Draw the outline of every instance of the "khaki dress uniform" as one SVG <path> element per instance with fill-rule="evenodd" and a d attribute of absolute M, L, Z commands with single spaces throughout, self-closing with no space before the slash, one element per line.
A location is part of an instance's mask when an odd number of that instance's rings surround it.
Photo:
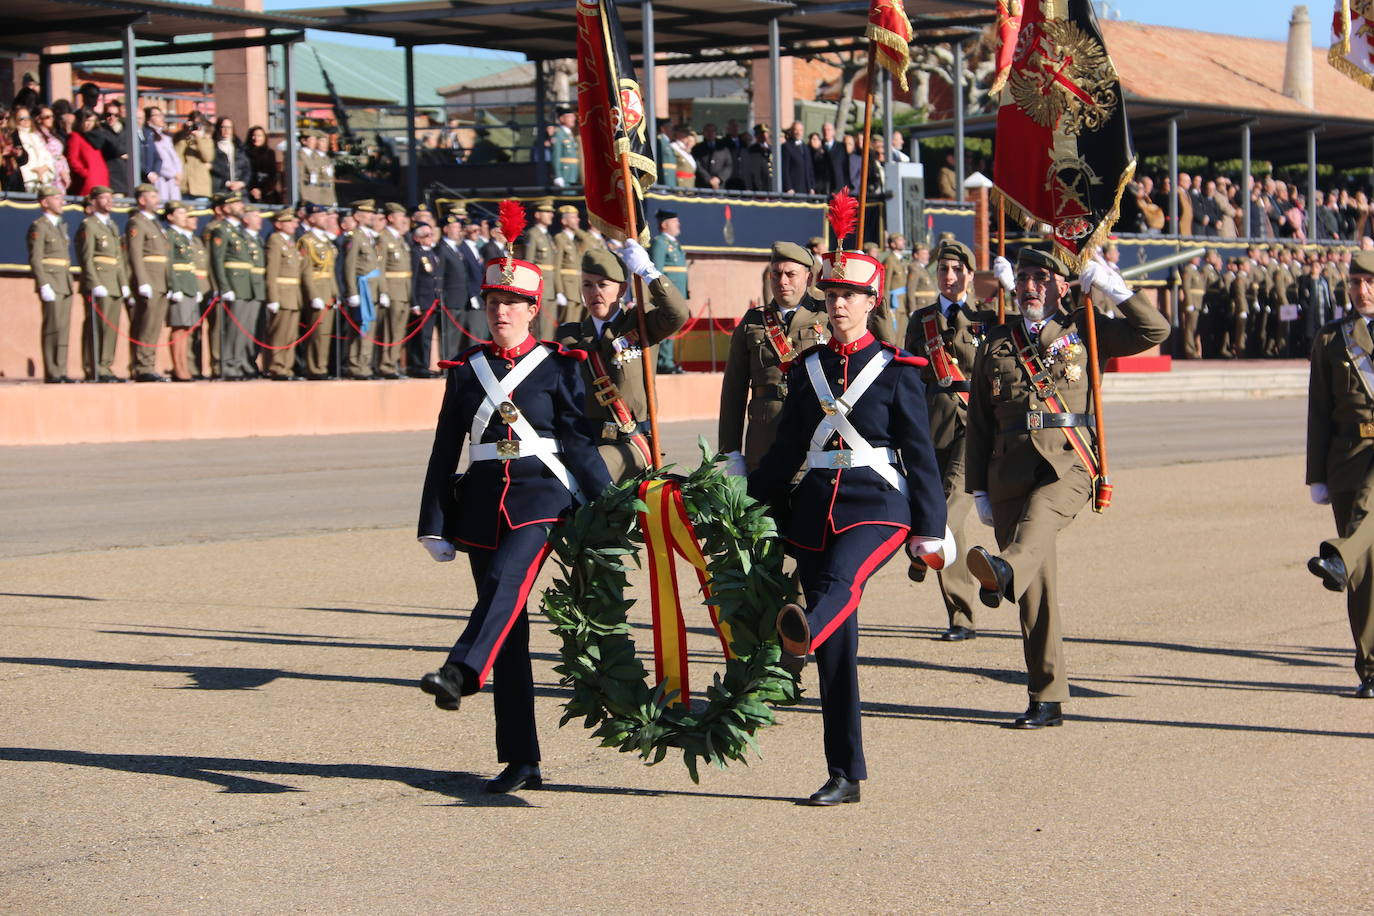
<path fill-rule="evenodd" d="M 893 338 L 894 342 L 906 339 L 908 323 L 911 315 L 918 310 L 930 304 L 937 294 L 937 287 L 929 266 L 921 264 L 914 259 L 907 265 L 902 314 L 895 316 L 896 322 L 892 333 L 900 335 Z"/>
<path fill-rule="evenodd" d="M 82 348 L 85 373 L 88 380 L 106 380 L 114 377 L 112 366 L 121 312 L 122 291 L 129 283 L 128 266 L 119 231 L 112 220 L 93 213 L 84 219 L 77 232 L 76 243 L 82 269 L 82 283 L 87 299 Z M 103 287 L 107 295 L 96 300 L 92 292 L 97 287 Z M 99 309 L 109 324 L 96 313 L 95 308 Z"/>
<path fill-rule="evenodd" d="M 547 340 L 556 323 L 557 267 L 554 241 L 550 234 L 542 225 L 535 224 L 529 226 L 522 251 L 521 258 L 538 266 L 544 278 L 540 307 L 533 330 L 538 339 Z M 544 210 L 546 202 L 540 202 L 535 208 Z M 552 209 L 551 201 L 546 208 Z"/>
<path fill-rule="evenodd" d="M 134 377 L 156 376 L 157 339 L 165 325 L 167 308 L 167 294 L 170 282 L 170 266 L 171 246 L 158 221 L 142 212 L 135 212 L 128 219 L 125 235 L 135 305 L 131 315 L 130 375 Z M 146 286 L 151 290 L 148 296 L 139 290 Z"/>
<path fill-rule="evenodd" d="M 171 250 L 171 266 L 167 323 L 171 328 L 189 328 L 199 316 L 198 299 L 202 292 L 200 279 L 197 275 L 197 247 L 199 240 L 194 235 L 170 226 L 167 233 Z M 172 293 L 180 294 L 176 302 L 170 301 Z M 199 251 L 203 255 L 204 250 L 202 245 Z"/>
<path fill-rule="evenodd" d="M 309 378 L 322 379 L 328 376 L 329 352 L 334 331 L 334 307 L 339 296 L 339 290 L 335 268 L 337 251 L 332 239 L 313 229 L 304 234 L 297 244 L 303 260 L 301 276 L 304 292 L 303 298 L 314 312 L 316 299 L 322 303 L 316 330 L 306 342 L 306 371 Z"/>
<path fill-rule="evenodd" d="M 266 255 L 264 243 L 260 236 L 244 228 L 244 234 L 250 258 L 253 301 L 252 323 L 245 322 L 245 327 L 249 329 L 253 337 L 261 339 L 267 335 L 263 328 L 264 305 L 267 300 L 266 285 Z M 262 374 L 258 360 L 260 353 L 259 345 L 249 338 L 246 342 L 248 367 L 247 372 L 250 377 Z"/>
<path fill-rule="evenodd" d="M 1183 307 L 1180 315 L 1182 332 L 1183 357 L 1187 359 L 1195 359 L 1201 356 L 1198 337 L 1199 320 L 1203 310 L 1207 289 L 1207 281 L 1202 271 L 1195 265 L 1188 263 L 1181 269 L 1181 284 Z"/>
<path fill-rule="evenodd" d="M 1060 428 L 1046 428 L 1058 415 L 1041 413 L 1045 409 L 1018 358 L 1012 328 L 1025 328 L 1024 322 L 1015 322 L 991 328 L 973 364 L 971 400 L 968 413 L 966 486 L 969 492 L 985 491 L 990 499 L 1000 556 L 1013 572 L 1009 597 L 1019 605 L 1031 703 L 1062 703 L 1070 698 L 1063 658 L 1060 615 L 1057 593 L 1057 536 L 1093 496 L 1093 477 Z M 1079 419 L 1085 436 L 1091 438 L 1089 376 L 1081 308 L 1070 317 L 1059 312 L 1047 318 L 1037 337 L 1026 333 L 1042 359 L 1054 359 L 1048 370 L 1069 418 Z M 1140 292 L 1116 307 L 1121 318 L 1098 317 L 1095 326 L 1101 367 L 1111 358 L 1134 354 L 1168 339 L 1170 323 Z M 1026 261 L 1032 249 L 1023 249 L 1019 259 Z"/>
<path fill-rule="evenodd" d="M 1247 323 L 1249 312 L 1249 270 L 1242 261 L 1241 267 L 1229 282 L 1228 297 L 1230 305 L 1230 328 L 1222 343 L 1221 354 L 1224 358 L 1241 358 L 1246 355 L 1247 335 Z"/>
<path fill-rule="evenodd" d="M 722 381 L 718 427 L 718 450 L 723 453 L 742 451 L 748 471 L 753 472 L 775 440 L 783 403 L 788 394 L 787 370 L 800 354 L 829 340 L 829 320 L 823 303 L 805 295 L 796 309 L 786 314 L 774 300 L 762 308 L 749 309 L 733 332 Z M 781 353 L 769 329 L 773 322 L 784 334 L 785 346 Z"/>
<path fill-rule="evenodd" d="M 1268 267 L 1256 262 L 1251 264 L 1247 276 L 1245 293 L 1247 309 L 1247 341 L 1250 352 L 1254 355 L 1262 355 L 1266 352 L 1268 343 L 1268 317 L 1270 306 L 1270 295 L 1271 287 Z M 1237 351 L 1237 357 L 1248 355 L 1243 351 Z"/>
<path fill-rule="evenodd" d="M 1344 312 L 1349 306 L 1346 281 L 1347 274 L 1333 262 L 1328 262 L 1323 266 L 1322 273 L 1328 283 L 1335 306 L 1341 308 Z"/>
<path fill-rule="evenodd" d="M 580 322 L 583 317 L 581 286 L 581 260 L 588 248 L 593 247 L 593 241 L 589 233 L 579 228 L 574 232 L 565 228 L 554 235 L 557 293 L 561 293 L 565 297 L 567 305 L 560 307 L 559 324 Z"/>
<path fill-rule="evenodd" d="M 213 336 L 220 338 L 219 374 L 221 378 L 243 378 L 253 373 L 253 344 L 239 327 L 250 332 L 255 329 L 260 303 L 254 300 L 253 256 L 247 230 L 237 220 L 225 219 L 213 230 L 210 240 L 211 277 L 221 299 L 220 309 L 232 314 L 236 321 L 224 316 L 222 328 Z M 224 301 L 223 297 L 231 292 L 233 296 L 233 302 Z M 212 362 L 217 349 L 212 340 Z"/>
<path fill-rule="evenodd" d="M 360 284 L 366 284 L 375 308 L 382 288 L 381 259 L 376 238 L 372 232 L 361 226 L 347 237 L 344 268 L 345 298 L 361 296 Z M 353 378 L 368 378 L 372 376 L 372 356 L 373 344 L 368 338 L 375 326 L 375 322 L 363 335 L 349 327 L 349 344 L 348 375 Z M 376 271 L 376 276 L 365 280 L 361 279 Z M 356 320 L 361 327 L 362 321 Z"/>
<path fill-rule="evenodd" d="M 389 305 L 378 308 L 379 339 L 391 346 L 380 347 L 378 371 L 383 378 L 399 378 L 399 360 L 402 354 L 402 346 L 398 343 L 405 338 L 410 314 L 413 278 L 411 248 L 408 241 L 394 232 L 389 226 L 379 232 L 378 252 L 382 260 L 382 279 L 381 292 L 388 297 Z"/>
<path fill-rule="evenodd" d="M 311 149 L 302 147 L 298 153 L 299 182 L 300 186 L 299 192 L 303 203 L 324 204 L 321 183 L 321 158 Z"/>
<path fill-rule="evenodd" d="M 67 379 L 67 354 L 70 325 L 72 287 L 70 243 L 64 222 L 59 218 L 54 220 L 45 212 L 31 226 L 27 235 L 29 261 L 41 306 L 41 345 L 45 380 L 51 382 Z M 54 299 L 49 302 L 42 301 L 41 292 L 45 285 L 51 289 Z"/>
<path fill-rule="evenodd" d="M 958 627 L 976 629 L 974 609 L 978 601 L 979 584 L 970 573 L 965 560 L 966 546 L 970 543 L 969 516 L 974 507 L 972 495 L 966 490 L 966 441 L 970 382 L 954 380 L 942 387 L 933 363 L 921 368 L 931 438 L 944 489 L 948 524 L 958 549 L 958 556 L 937 573 L 951 631 Z M 955 304 L 941 296 L 912 315 L 903 349 L 929 360 L 931 355 L 924 328 L 926 317 L 934 317 L 943 346 L 960 374 L 967 376 L 974 365 L 978 348 L 997 324 L 997 311 L 975 309 L 966 301 Z M 1019 316 L 1008 314 L 1007 321 L 1019 320 Z"/>
<path fill-rule="evenodd" d="M 586 416 L 602 424 L 600 452 L 613 480 L 622 481 L 648 466 L 648 460 L 630 440 L 632 436 L 647 434 L 648 402 L 644 386 L 642 360 L 654 358 L 654 345 L 682 328 L 689 316 L 688 305 L 672 282 L 664 275 L 647 284 L 649 302 L 644 315 L 647 341 L 640 341 L 638 334 L 638 316 L 634 309 L 622 308 L 610 318 L 598 335 L 593 317 L 587 316 L 581 322 L 564 324 L 555 331 L 555 340 L 566 349 L 598 353 L 607 373 L 605 377 L 596 376 L 591 358 L 582 364 L 586 394 Z M 611 405 L 612 396 L 618 394 L 638 428 L 630 431 L 622 430 Z"/>
<path fill-rule="evenodd" d="M 266 269 L 265 280 L 267 301 L 278 303 L 279 309 L 270 317 L 269 342 L 274 349 L 269 351 L 268 375 L 274 378 L 293 378 L 296 358 L 296 348 L 292 343 L 299 335 L 302 295 L 301 281 L 305 260 L 293 238 L 277 230 L 269 238 L 266 247 Z"/>

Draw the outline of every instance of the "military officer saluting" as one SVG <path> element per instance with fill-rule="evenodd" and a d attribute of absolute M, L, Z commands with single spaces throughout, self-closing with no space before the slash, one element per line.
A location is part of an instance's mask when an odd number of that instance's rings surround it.
<path fill-rule="evenodd" d="M 119 231 L 110 215 L 113 204 L 113 191 L 104 185 L 91 188 L 87 198 L 91 211 L 78 228 L 76 246 L 82 270 L 82 285 L 87 297 L 87 307 L 82 337 L 84 367 L 87 380 L 103 382 L 126 381 L 113 373 L 112 367 L 122 302 L 130 297 L 128 265 Z"/>
<path fill-rule="evenodd" d="M 689 316 L 687 305 L 673 284 L 657 270 L 643 247 L 633 240 L 626 242 L 619 255 L 597 247 L 584 253 L 582 265 L 582 299 L 588 315 L 580 322 L 563 324 L 554 337 L 563 347 L 588 354 L 583 366 L 587 417 L 602 424 L 601 455 L 613 479 L 620 482 L 649 466 L 653 460 L 648 435 L 648 401 L 643 378 L 643 359 L 653 359 L 655 345 L 681 328 Z M 641 339 L 636 307 L 623 304 L 634 273 L 646 280 L 649 301 L 643 317 L 647 339 Z"/>
<path fill-rule="evenodd" d="M 579 143 L 577 135 L 577 114 L 575 109 L 570 107 L 559 107 L 556 111 L 557 123 L 552 142 L 552 153 L 554 170 L 554 184 L 558 187 L 571 187 L 581 184 Z"/>
<path fill-rule="evenodd" d="M 980 583 L 980 600 L 994 609 L 1005 599 L 1019 604 L 1027 671 L 1030 706 L 1014 723 L 1019 729 L 1062 725 L 1062 703 L 1069 699 L 1057 595 L 1056 536 L 1093 496 L 1098 469 L 1093 440 L 1084 310 L 1069 311 L 1067 268 L 1055 256 L 1026 246 L 1018 254 L 1013 295 L 1022 318 L 990 329 L 973 365 L 966 445 L 966 484 L 982 522 L 994 527 L 998 553 L 975 545 L 965 554 L 969 570 Z M 1168 338 L 1170 324 L 1142 294 L 1133 294 L 1119 274 L 1095 260 L 1082 273 L 1083 304 L 1094 284 L 1108 294 L 1118 318 L 1096 317 L 1098 363 L 1139 352 Z"/>
<path fill-rule="evenodd" d="M 554 237 L 557 278 L 557 291 L 555 297 L 558 308 L 558 324 L 581 321 L 583 314 L 581 299 L 581 259 L 586 250 L 595 244 L 590 235 L 580 228 L 580 213 L 574 205 L 563 205 L 558 210 L 561 227 Z"/>
<path fill-rule="evenodd" d="M 858 252 L 826 252 L 819 282 L 825 291 L 832 337 L 804 354 L 792 365 L 776 440 L 748 481 L 749 494 L 764 503 L 787 504 L 782 534 L 797 562 L 804 603 L 783 606 L 775 623 L 783 649 L 782 666 L 798 672 L 812 651 L 817 657 L 828 781 L 806 801 L 823 806 L 859 802 L 861 781 L 867 777 L 861 732 L 857 647 L 859 629 L 856 615 L 866 581 L 904 545 L 923 555 L 940 549 L 946 524 L 944 497 L 929 435 L 919 368 L 924 361 L 876 339 L 866 324 L 883 291 L 883 269 L 876 259 Z M 805 472 L 796 487 L 791 483 L 798 470 Z M 835 231 L 841 243 L 848 232 Z"/>
<path fill-rule="evenodd" d="M 541 339 L 548 339 L 557 322 L 556 309 L 559 279 L 554 242 L 550 229 L 556 211 L 552 198 L 542 198 L 534 203 L 533 220 L 526 234 L 526 240 L 522 249 L 524 259 L 538 265 L 545 280 L 542 293 L 543 297 L 536 327 L 536 334 Z M 508 244 L 513 246 L 516 240 L 508 239 Z"/>
<path fill-rule="evenodd" d="M 74 381 L 67 376 L 67 355 L 72 295 L 70 242 L 62 215 L 64 197 L 56 187 L 44 186 L 37 191 L 41 214 L 31 226 L 27 235 L 29 261 L 42 310 L 41 338 L 45 383 L 66 383 Z"/>
<path fill-rule="evenodd" d="M 960 241 L 941 241 L 934 256 L 938 294 L 934 301 L 913 312 L 908 323 L 905 349 L 930 361 L 921 371 L 931 436 L 942 478 L 949 527 L 957 545 L 968 544 L 968 519 L 974 503 L 965 488 L 965 443 L 970 385 L 968 373 L 973 366 L 978 347 L 997 322 L 996 311 L 977 309 L 968 301 L 976 266 L 972 251 Z M 941 637 L 946 642 L 976 638 L 974 611 L 980 588 L 961 557 L 955 557 L 937 573 L 950 624 Z M 927 564 L 914 557 L 909 574 L 917 581 L 923 580 Z"/>
<path fill-rule="evenodd" d="M 301 275 L 303 294 L 303 303 L 319 321 L 315 331 L 305 343 L 306 350 L 305 361 L 306 377 L 313 380 L 328 379 L 330 349 L 334 330 L 334 314 L 339 294 L 336 272 L 337 249 L 328 228 L 330 215 L 324 205 L 308 204 L 304 207 L 307 230 L 297 243 L 302 259 Z"/>
<path fill-rule="evenodd" d="M 159 193 L 152 184 L 139 184 L 135 190 L 138 207 L 126 224 L 125 241 L 135 295 L 130 324 L 130 375 L 136 382 L 164 382 L 170 380 L 156 371 L 157 344 L 166 319 L 167 297 L 170 281 L 170 244 L 160 224 L 158 215 Z"/>
<path fill-rule="evenodd" d="M 778 242 L 773 245 L 767 274 L 772 297 L 765 307 L 749 309 L 733 332 L 722 382 L 718 428 L 718 450 L 731 458 L 730 471 L 740 474 L 755 470 L 776 438 L 778 422 L 787 393 L 787 372 L 800 354 L 829 339 L 829 321 L 824 302 L 811 297 L 815 264 L 810 250 L 791 242 Z"/>
<path fill-rule="evenodd" d="M 1336 537 L 1322 542 L 1317 556 L 1309 560 L 1308 567 L 1332 591 L 1345 591 L 1348 616 L 1355 647 L 1355 669 L 1360 681 L 1354 696 L 1374 699 L 1374 575 L 1374 521 L 1370 521 L 1374 493 L 1374 429 L 1374 336 L 1369 323 L 1374 319 L 1374 251 L 1359 251 L 1354 255 L 1349 270 L 1348 289 L 1350 312 L 1340 320 L 1326 324 L 1319 332 L 1312 348 L 1309 389 L 1306 478 L 1314 503 L 1331 506 L 1336 525 Z"/>
<path fill-rule="evenodd" d="M 680 218 L 676 212 L 665 210 L 658 210 L 656 216 L 660 231 L 652 240 L 649 251 L 656 269 L 665 275 L 677 289 L 684 301 L 689 300 L 688 269 L 686 256 L 679 239 L 681 232 Z M 657 354 L 657 369 L 662 374 L 677 374 L 683 371 L 675 359 L 675 341 L 666 338 L 659 346 Z"/>
<path fill-rule="evenodd" d="M 380 339 L 388 345 L 380 348 L 378 374 L 385 379 L 400 379 L 398 361 L 401 355 L 401 341 L 405 338 L 409 320 L 413 278 L 411 248 L 407 236 L 411 220 L 404 206 L 392 202 L 385 205 L 385 226 L 379 231 L 378 252 L 382 260 L 382 290 L 379 300 Z"/>
<path fill-rule="evenodd" d="M 465 628 L 439 669 L 424 676 L 420 685 L 440 709 L 458 710 L 462 697 L 476 693 L 493 673 L 497 756 L 506 768 L 484 786 L 490 794 L 541 787 L 540 753 L 534 718 L 534 685 L 528 648 L 529 628 L 526 598 L 550 550 L 549 537 L 555 523 L 573 508 L 594 498 L 611 482 L 583 419 L 582 353 L 570 353 L 555 344 L 537 341 L 530 330 L 540 304 L 541 272 L 535 264 L 509 257 L 488 261 L 481 290 L 493 340 L 439 365 L 447 370 L 446 386 L 422 493 L 418 530 L 420 541 L 436 561 L 451 561 L 457 549 L 467 552 L 478 596 Z M 453 475 L 466 439 L 470 459 L 466 472 L 457 482 Z"/>
<path fill-rule="evenodd" d="M 295 380 L 296 347 L 294 343 L 299 335 L 304 259 L 297 245 L 295 235 L 299 222 L 294 208 L 284 208 L 273 215 L 274 230 L 266 245 L 266 308 L 270 316 L 269 341 L 271 347 L 267 375 L 271 380 Z"/>

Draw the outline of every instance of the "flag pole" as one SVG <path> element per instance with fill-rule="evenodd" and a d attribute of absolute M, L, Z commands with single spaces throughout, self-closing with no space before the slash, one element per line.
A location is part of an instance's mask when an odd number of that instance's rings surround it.
<path fill-rule="evenodd" d="M 1005 259 L 1006 251 L 1006 243 L 1005 200 L 999 192 L 998 197 L 998 256 Z M 1005 324 L 1006 314 L 1006 291 L 999 279 L 998 284 L 998 325 Z"/>
<path fill-rule="evenodd" d="M 650 431 L 651 467 L 656 470 L 662 466 L 656 402 L 655 375 L 651 366 L 645 312 L 645 294 L 642 277 L 635 273 L 633 281 L 639 339 L 641 347 L 641 363 Z M 620 163 L 623 186 L 627 238 L 638 240 L 638 229 L 635 211 L 629 150 L 622 150 L 620 157 Z"/>
<path fill-rule="evenodd" d="M 874 84 L 876 72 L 876 55 L 873 42 L 870 38 L 868 49 L 867 76 L 863 137 L 862 162 L 858 193 L 859 199 L 859 215 L 856 242 L 856 250 L 862 251 L 865 243 L 866 209 L 867 205 L 868 172 L 870 161 L 871 136 Z M 843 244 L 842 239 L 836 242 L 841 248 Z"/>
<path fill-rule="evenodd" d="M 1094 483 L 1093 512 L 1102 514 L 1111 502 L 1113 488 L 1109 479 L 1107 444 L 1103 410 L 1095 315 L 1096 310 L 1091 300 L 1089 289 L 1081 288 L 1080 295 L 1085 315 L 1085 327 L 1087 339 L 1090 392 L 1093 405 L 1098 463 L 1098 476 Z"/>

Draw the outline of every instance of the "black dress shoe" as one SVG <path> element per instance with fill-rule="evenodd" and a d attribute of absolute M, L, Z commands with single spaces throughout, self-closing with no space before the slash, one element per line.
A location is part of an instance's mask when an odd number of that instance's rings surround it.
<path fill-rule="evenodd" d="M 427 379 L 431 379 L 436 377 L 438 373 L 428 370 L 413 370 L 406 373 L 410 378 Z"/>
<path fill-rule="evenodd" d="M 538 763 L 509 763 L 500 774 L 485 783 L 484 791 L 489 794 L 504 794 L 523 789 L 538 789 L 542 787 L 542 776 Z"/>
<path fill-rule="evenodd" d="M 434 696 L 436 706 L 441 709 L 452 711 L 458 710 L 461 702 L 464 683 L 464 675 L 461 669 L 455 665 L 446 663 L 439 670 L 425 674 L 420 680 L 420 687 L 423 692 Z"/>
<path fill-rule="evenodd" d="M 962 641 L 975 639 L 977 635 L 976 631 L 971 628 L 958 625 L 951 625 L 940 637 L 940 641 Z"/>
<path fill-rule="evenodd" d="M 980 600 L 989 608 L 997 608 L 1004 597 L 1011 600 L 1013 573 L 1009 564 L 1001 558 L 991 553 L 981 546 L 976 546 L 969 551 L 966 561 L 970 572 L 980 583 Z"/>
<path fill-rule="evenodd" d="M 1374 678 L 1370 678 L 1363 681 L 1361 685 L 1356 690 L 1354 694 L 1355 698 L 1374 698 Z"/>
<path fill-rule="evenodd" d="M 1310 558 L 1307 565 L 1310 572 L 1322 580 L 1323 587 L 1335 592 L 1340 592 L 1345 590 L 1347 579 L 1347 571 L 1341 558 L 1335 554 L 1325 557 L 1318 556 Z"/>
<path fill-rule="evenodd" d="M 196 380 L 192 377 L 188 377 L 182 378 L 183 377 L 172 376 L 170 381 L 177 382 L 183 382 L 181 383 L 192 382 Z"/>
<path fill-rule="evenodd" d="M 776 619 L 775 627 L 781 646 L 780 666 L 794 675 L 799 675 L 804 668 L 810 649 L 810 631 L 804 610 L 796 603 L 788 603 L 781 608 Z"/>
<path fill-rule="evenodd" d="M 167 382 L 171 380 L 167 377 L 156 373 L 140 373 L 134 376 L 134 380 L 141 383 L 146 382 Z"/>
<path fill-rule="evenodd" d="M 1063 725 L 1062 709 L 1060 702 L 1042 702 L 1032 701 L 1029 705 L 1027 711 L 1015 720 L 1013 727 L 1020 729 L 1036 729 Z"/>
<path fill-rule="evenodd" d="M 807 799 L 806 804 L 813 806 L 830 806 L 842 804 L 856 803 L 860 802 L 860 782 L 837 776 L 832 776 L 822 787 Z"/>
<path fill-rule="evenodd" d="M 909 579 L 916 583 L 923 583 L 930 568 L 922 560 L 915 558 L 911 558 L 909 564 L 907 572 Z"/>

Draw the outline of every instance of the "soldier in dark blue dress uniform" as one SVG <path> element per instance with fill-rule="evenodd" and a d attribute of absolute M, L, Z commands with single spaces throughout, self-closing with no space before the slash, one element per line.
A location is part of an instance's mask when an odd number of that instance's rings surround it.
<path fill-rule="evenodd" d="M 860 801 L 859 782 L 867 777 L 862 745 L 857 663 L 857 611 L 865 584 L 904 544 L 912 555 L 929 556 L 941 552 L 946 524 L 945 498 L 929 432 L 920 368 L 926 361 L 876 339 L 867 329 L 868 318 L 883 293 L 883 269 L 876 260 L 858 252 L 826 252 L 818 286 L 825 290 L 832 339 L 807 351 L 791 368 L 777 438 L 748 482 L 751 495 L 778 508 L 783 536 L 796 558 L 805 607 L 790 603 L 780 611 L 777 623 L 785 666 L 799 673 L 810 651 L 816 654 L 824 725 L 824 747 L 830 779 L 807 802 L 819 806 Z M 794 487 L 795 473 L 806 471 Z"/>
<path fill-rule="evenodd" d="M 477 692 L 491 675 L 495 675 L 494 700 L 498 760 L 508 766 L 485 786 L 488 792 L 499 793 L 541 786 L 526 600 L 551 547 L 550 534 L 555 523 L 577 503 L 595 498 L 610 481 L 585 417 L 580 355 L 534 338 L 529 329 L 539 308 L 542 280 L 538 266 L 509 257 L 488 261 L 481 289 L 493 339 L 439 365 L 447 370 L 447 384 L 422 494 L 418 538 L 437 562 L 452 561 L 458 548 L 468 553 L 478 597 L 467 625 L 440 669 L 422 677 L 421 687 L 441 709 L 457 710 L 462 697 Z M 470 465 L 455 483 L 453 476 L 465 438 L 469 441 Z"/>

